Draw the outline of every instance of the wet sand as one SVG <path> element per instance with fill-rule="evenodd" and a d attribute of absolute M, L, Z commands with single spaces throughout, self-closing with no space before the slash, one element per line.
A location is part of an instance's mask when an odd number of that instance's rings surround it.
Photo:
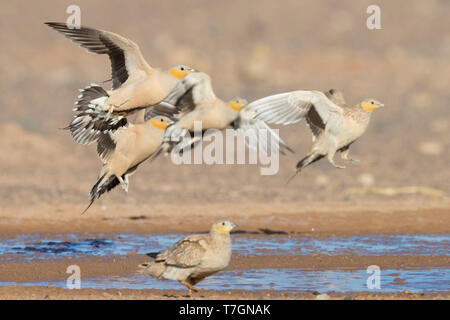
<path fill-rule="evenodd" d="M 309 270 L 356 270 L 365 269 L 370 265 L 378 265 L 382 270 L 402 268 L 417 268 L 450 267 L 450 257 L 442 255 L 429 257 L 417 256 L 395 256 L 391 255 L 379 256 L 328 256 L 324 255 L 308 256 L 271 256 L 234 256 L 226 270 L 239 270 L 269 268 L 279 269 L 290 268 L 299 268 Z M 67 267 L 71 265 L 78 265 L 82 271 L 82 277 L 86 279 L 103 276 L 123 276 L 136 273 L 138 264 L 149 260 L 145 255 L 129 255 L 125 256 L 109 256 L 105 258 L 94 257 L 74 259 L 64 259 L 55 261 L 43 262 L 13 263 L 0 263 L 0 282 L 24 282 L 46 280 L 65 280 L 69 276 L 66 272 Z"/>
<path fill-rule="evenodd" d="M 341 202 L 303 203 L 275 203 L 267 204 L 255 203 L 235 204 L 219 203 L 215 204 L 199 203 L 183 205 L 179 204 L 151 204 L 139 206 L 116 205 L 104 211 L 95 208 L 81 216 L 83 206 L 40 206 L 0 208 L 0 235 L 5 236 L 33 233 L 112 233 L 125 232 L 145 234 L 152 233 L 186 233 L 207 231 L 214 220 L 229 219 L 239 225 L 239 230 L 250 232 L 268 232 L 279 231 L 315 237 L 342 236 L 369 234 L 407 234 L 422 233 L 427 234 L 448 233 L 450 224 L 450 202 L 442 201 L 441 202 L 421 204 L 409 203 L 378 203 L 374 202 L 350 203 Z"/>

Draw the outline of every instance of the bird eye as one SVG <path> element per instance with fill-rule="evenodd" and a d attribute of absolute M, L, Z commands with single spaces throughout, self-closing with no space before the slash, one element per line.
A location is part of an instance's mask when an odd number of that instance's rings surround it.
<path fill-rule="evenodd" d="M 371 104 L 374 104 L 374 101 L 371 101 Z"/>
<path fill-rule="evenodd" d="M 225 222 L 222 222 L 222 225 L 225 226 Z"/>
<path fill-rule="evenodd" d="M 165 119 L 161 118 L 161 122 L 165 121 L 163 120 Z"/>
<path fill-rule="evenodd" d="M 184 71 L 184 67 L 181 67 L 181 71 Z"/>

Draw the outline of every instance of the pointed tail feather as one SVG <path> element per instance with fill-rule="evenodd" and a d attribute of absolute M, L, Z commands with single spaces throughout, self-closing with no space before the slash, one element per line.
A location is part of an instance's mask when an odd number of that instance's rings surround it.
<path fill-rule="evenodd" d="M 296 166 L 296 172 L 290 177 L 288 179 L 286 183 L 286 185 L 295 178 L 295 177 L 302 169 L 315 162 L 323 158 L 324 156 L 325 155 L 315 154 L 309 154 L 298 162 Z"/>
<path fill-rule="evenodd" d="M 321 159 L 325 156 L 324 155 L 316 154 L 309 154 L 298 162 L 296 166 L 297 170 L 300 170 Z"/>
<path fill-rule="evenodd" d="M 99 178 L 91 189 L 89 193 L 89 199 L 90 203 L 87 207 L 82 213 L 83 214 L 89 209 L 96 199 L 98 199 L 103 193 L 108 192 L 118 185 L 120 183 L 116 176 L 110 176 L 106 178 L 105 179 L 106 173 Z"/>
<path fill-rule="evenodd" d="M 101 195 L 110 191 L 118 185 L 121 184 L 115 175 L 112 175 L 105 179 L 106 173 L 99 177 L 94 185 L 91 189 L 89 193 L 89 199 L 90 203 L 89 204 L 82 214 L 84 214 L 90 207 L 96 199 L 100 198 Z M 155 158 L 160 154 L 162 150 L 160 149 L 149 157 L 137 164 L 133 167 L 128 169 L 122 176 L 124 180 L 126 175 L 131 175 L 143 161 L 149 160 L 151 161 Z"/>
<path fill-rule="evenodd" d="M 301 170 L 296 170 L 296 172 L 292 175 L 290 176 L 286 182 L 286 185 L 290 183 L 290 181 L 292 181 Z"/>
<path fill-rule="evenodd" d="M 138 269 L 137 272 L 141 274 L 145 274 L 153 277 L 158 279 L 162 279 L 161 278 L 163 274 L 166 269 L 165 264 L 162 262 L 157 262 L 153 259 L 145 263 L 138 265 Z"/>

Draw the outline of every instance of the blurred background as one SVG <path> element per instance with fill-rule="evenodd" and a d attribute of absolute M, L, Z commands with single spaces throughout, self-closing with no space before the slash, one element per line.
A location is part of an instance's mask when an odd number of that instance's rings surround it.
<path fill-rule="evenodd" d="M 311 134 L 304 123 L 280 128 L 283 138 L 297 153 L 280 159 L 280 172 L 274 176 L 261 176 L 257 165 L 175 165 L 162 156 L 152 163 L 144 163 L 132 178 L 128 196 L 119 188 L 100 198 L 99 205 L 127 204 L 147 206 L 153 203 L 235 202 L 360 201 L 368 200 L 417 202 L 440 201 L 442 193 L 393 194 L 389 196 L 376 194 L 354 194 L 348 189 L 365 187 L 396 188 L 411 186 L 428 187 L 450 194 L 450 21 L 450 2 L 445 0 L 415 1 L 375 1 L 381 8 L 381 30 L 368 30 L 366 9 L 374 1 L 273 1 L 203 0 L 157 1 L 43 1 L 2 1 L 0 13 L 0 164 L 0 203 L 2 207 L 41 204 L 58 205 L 63 204 L 86 205 L 88 192 L 95 181 L 101 165 L 94 147 L 76 145 L 67 131 L 60 130 L 73 118 L 72 109 L 80 88 L 109 79 L 110 68 L 108 56 L 89 54 L 43 24 L 47 21 L 67 21 L 67 6 L 75 4 L 81 7 L 81 24 L 118 33 L 137 42 L 149 64 L 164 69 L 183 63 L 211 74 L 216 95 L 226 100 L 236 96 L 246 97 L 249 101 L 272 94 L 299 89 L 326 90 L 332 88 L 341 89 L 350 105 L 370 96 L 381 101 L 388 107 L 375 111 L 368 132 L 352 147 L 351 154 L 362 161 L 343 170 L 335 169 L 324 160 L 310 166 L 286 187 L 285 182 L 294 171 L 295 164 L 311 147 Z"/>

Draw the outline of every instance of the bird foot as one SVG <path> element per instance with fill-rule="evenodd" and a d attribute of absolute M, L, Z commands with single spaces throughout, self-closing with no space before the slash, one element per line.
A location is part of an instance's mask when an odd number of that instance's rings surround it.
<path fill-rule="evenodd" d="M 191 296 L 192 294 L 192 292 L 196 292 L 200 291 L 191 284 L 185 281 L 179 281 L 180 283 L 188 288 L 188 296 Z"/>
<path fill-rule="evenodd" d="M 190 286 L 188 292 L 189 296 L 191 296 L 194 291 L 196 293 L 199 292 L 199 290 L 193 286 Z"/>
<path fill-rule="evenodd" d="M 106 119 L 107 117 L 109 120 L 109 118 L 113 112 L 114 108 L 114 106 L 112 105 L 106 105 L 103 107 L 103 111 L 107 113 L 106 115 Z"/>
<path fill-rule="evenodd" d="M 355 158 L 352 158 L 342 157 L 342 159 L 351 163 L 356 163 L 360 162 L 360 160 Z"/>
<path fill-rule="evenodd" d="M 122 183 L 121 186 L 123 190 L 127 193 L 128 193 L 128 186 L 130 186 L 126 183 Z"/>
<path fill-rule="evenodd" d="M 344 169 L 347 167 L 343 165 L 339 165 L 332 161 L 329 162 L 336 168 L 343 169 Z"/>

